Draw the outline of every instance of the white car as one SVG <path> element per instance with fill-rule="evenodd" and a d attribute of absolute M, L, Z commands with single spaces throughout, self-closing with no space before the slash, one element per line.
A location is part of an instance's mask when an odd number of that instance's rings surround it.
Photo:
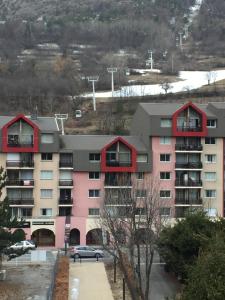
<path fill-rule="evenodd" d="M 26 241 L 21 241 L 14 244 L 9 247 L 9 249 L 15 249 L 13 250 L 22 249 L 31 249 L 31 250 L 36 248 L 34 244 L 29 242 L 29 241 L 24 240 Z"/>

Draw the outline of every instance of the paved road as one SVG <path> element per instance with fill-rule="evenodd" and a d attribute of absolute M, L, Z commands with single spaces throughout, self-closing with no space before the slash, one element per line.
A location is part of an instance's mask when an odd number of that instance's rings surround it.
<path fill-rule="evenodd" d="M 153 300 L 165 300 L 166 297 L 171 297 L 171 298 L 175 296 L 180 287 L 179 283 L 173 275 L 164 271 L 164 266 L 161 264 L 153 264 L 152 269 L 150 280 L 150 299 Z"/>

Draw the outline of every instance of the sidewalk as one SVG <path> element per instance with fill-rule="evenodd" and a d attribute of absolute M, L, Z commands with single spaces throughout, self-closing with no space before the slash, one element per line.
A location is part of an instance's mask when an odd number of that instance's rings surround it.
<path fill-rule="evenodd" d="M 104 263 L 100 261 L 98 262 L 94 261 L 92 262 L 83 260 L 82 263 L 78 262 L 75 263 L 73 262 L 70 263 L 70 267 L 69 274 L 70 278 L 69 285 L 69 300 L 113 300 L 112 292 L 110 287 L 104 265 Z"/>

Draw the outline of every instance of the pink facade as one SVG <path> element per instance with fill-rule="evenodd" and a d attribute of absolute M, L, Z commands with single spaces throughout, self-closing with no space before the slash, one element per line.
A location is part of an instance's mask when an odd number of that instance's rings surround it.
<path fill-rule="evenodd" d="M 170 206 L 173 207 L 174 205 L 175 191 L 174 187 L 175 179 L 175 142 L 176 142 L 175 138 L 170 138 L 170 144 L 163 144 L 162 141 L 164 140 L 159 137 L 153 137 L 152 140 L 152 157 L 153 165 L 152 174 L 154 177 L 159 179 L 160 185 L 160 190 L 171 190 L 171 198 L 166 200 L 164 200 L 166 205 L 166 206 Z M 169 180 L 160 180 L 160 172 L 170 172 L 171 176 Z M 160 162 L 160 154 L 170 154 L 170 162 Z"/>

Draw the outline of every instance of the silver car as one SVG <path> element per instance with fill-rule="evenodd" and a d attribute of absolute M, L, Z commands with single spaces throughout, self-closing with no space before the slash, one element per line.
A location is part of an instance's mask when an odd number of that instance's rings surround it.
<path fill-rule="evenodd" d="M 102 250 L 93 248 L 89 246 L 75 246 L 71 248 L 71 256 L 75 258 L 86 257 L 92 257 L 99 258 L 104 256 L 104 252 Z"/>

